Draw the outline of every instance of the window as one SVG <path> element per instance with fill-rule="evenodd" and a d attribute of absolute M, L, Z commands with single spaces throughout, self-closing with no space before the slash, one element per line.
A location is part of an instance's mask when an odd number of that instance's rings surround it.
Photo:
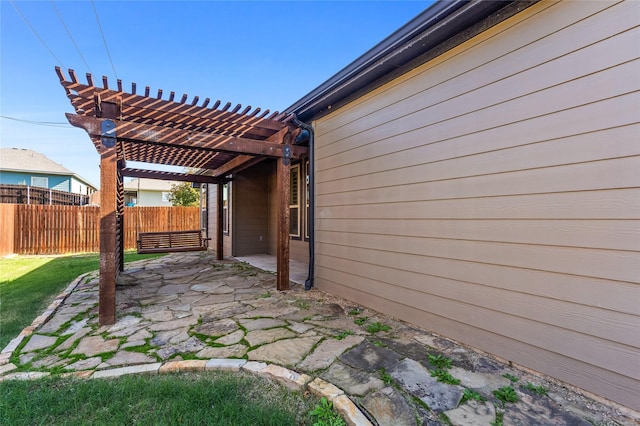
<path fill-rule="evenodd" d="M 298 238 L 300 237 L 300 178 L 300 165 L 298 164 L 290 167 L 289 209 L 290 219 L 290 236 Z"/>
<path fill-rule="evenodd" d="M 161 192 L 162 203 L 163 202 L 170 202 L 169 195 L 171 193 L 167 192 Z"/>
<path fill-rule="evenodd" d="M 48 178 L 46 177 L 42 177 L 32 176 L 31 179 L 31 186 L 38 187 L 48 188 Z"/>
<path fill-rule="evenodd" d="M 224 234 L 229 235 L 229 183 L 227 183 L 222 186 L 223 214 L 222 217 L 223 222 L 222 227 Z"/>

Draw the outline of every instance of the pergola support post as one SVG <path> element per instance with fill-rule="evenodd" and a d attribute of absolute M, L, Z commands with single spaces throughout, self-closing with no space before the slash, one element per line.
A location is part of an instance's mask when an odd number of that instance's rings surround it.
<path fill-rule="evenodd" d="M 116 214 L 118 229 L 118 235 L 119 237 L 117 242 L 118 256 L 118 266 L 119 272 L 124 272 L 125 227 L 124 202 L 124 178 L 121 171 L 122 169 L 122 161 L 117 161 L 117 195 L 116 199 L 117 207 L 117 216 Z"/>
<path fill-rule="evenodd" d="M 117 238 L 116 229 L 116 221 L 117 201 L 116 197 L 117 185 L 117 161 L 116 148 L 104 148 L 101 153 L 100 172 L 100 185 L 101 189 L 100 202 L 100 268 L 99 291 L 99 325 L 106 325 L 115 323 L 116 287 L 117 268 L 116 261 Z"/>
<path fill-rule="evenodd" d="M 277 160 L 277 192 L 278 196 L 277 205 L 277 290 L 282 291 L 289 290 L 289 268 L 290 246 L 290 214 L 289 210 L 290 188 L 290 159 L 286 156 Z"/>

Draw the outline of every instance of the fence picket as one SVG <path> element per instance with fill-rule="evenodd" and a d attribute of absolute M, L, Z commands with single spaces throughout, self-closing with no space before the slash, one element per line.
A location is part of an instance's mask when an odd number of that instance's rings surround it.
<path fill-rule="evenodd" d="M 12 227 L 14 232 L 0 232 L 0 255 L 11 254 L 55 254 L 89 252 L 99 252 L 99 206 L 80 206 L 5 204 L 1 210 L 0 221 Z M 124 237 L 125 249 L 136 249 L 137 232 L 148 232 L 188 230 L 200 229 L 200 207 L 124 207 L 125 222 Z"/>

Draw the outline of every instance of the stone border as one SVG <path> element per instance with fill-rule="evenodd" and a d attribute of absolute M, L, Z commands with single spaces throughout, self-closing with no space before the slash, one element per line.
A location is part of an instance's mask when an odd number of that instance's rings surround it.
<path fill-rule="evenodd" d="M 208 360 L 195 360 L 173 361 L 137 365 L 101 370 L 85 370 L 63 374 L 59 377 L 75 377 L 85 379 L 115 378 L 131 374 L 161 374 L 185 372 L 222 371 L 243 371 L 267 378 L 275 380 L 292 390 L 299 391 L 306 390 L 319 397 L 324 397 L 333 402 L 334 408 L 338 411 L 349 426 L 373 426 L 369 420 L 342 390 L 334 385 L 319 378 L 313 379 L 305 374 L 301 374 L 278 365 L 241 359 L 210 359 Z M 30 380 L 50 376 L 50 373 L 40 372 L 21 372 L 8 374 L 0 378 L 0 381 L 9 380 Z"/>
<path fill-rule="evenodd" d="M 31 324 L 23 329 L 18 336 L 11 340 L 0 352 L 0 367 L 4 366 L 9 363 L 9 360 L 14 352 L 26 337 L 30 336 L 32 334 L 41 326 L 50 319 L 57 309 L 78 285 L 89 275 L 99 271 L 95 270 L 94 271 L 90 271 L 79 276 L 68 285 L 63 292 L 58 295 L 47 308 L 44 312 L 34 319 Z"/>

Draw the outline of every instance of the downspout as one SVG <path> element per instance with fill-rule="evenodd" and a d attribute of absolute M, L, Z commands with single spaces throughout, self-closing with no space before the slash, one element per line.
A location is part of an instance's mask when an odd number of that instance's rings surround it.
<path fill-rule="evenodd" d="M 293 123 L 300 127 L 308 132 L 309 142 L 309 214 L 308 218 L 309 224 L 309 252 L 308 275 L 307 279 L 305 281 L 305 290 L 310 290 L 314 284 L 314 262 L 315 250 L 314 246 L 315 234 L 315 178 L 314 151 L 314 131 L 312 126 L 306 123 L 299 121 L 294 113 Z M 307 136 L 301 132 L 297 139 L 302 139 Z"/>

